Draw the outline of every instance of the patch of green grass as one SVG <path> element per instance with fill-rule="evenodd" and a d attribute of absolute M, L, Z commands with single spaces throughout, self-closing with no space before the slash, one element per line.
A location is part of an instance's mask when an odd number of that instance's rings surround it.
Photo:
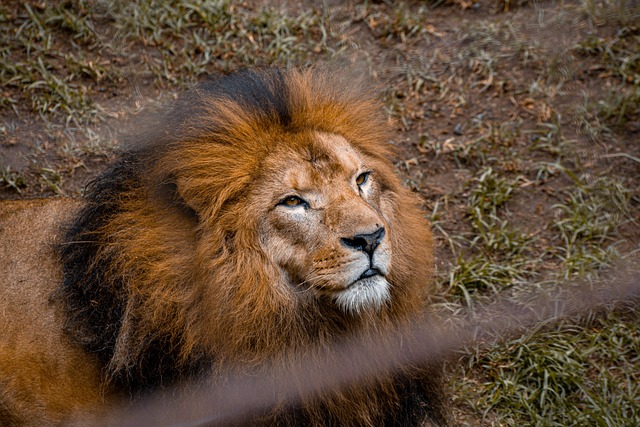
<path fill-rule="evenodd" d="M 40 171 L 40 178 L 42 183 L 45 188 L 55 194 L 60 195 L 65 194 L 62 190 L 62 176 L 59 171 L 55 170 L 51 168 L 42 168 Z"/>
<path fill-rule="evenodd" d="M 624 26 L 637 24 L 640 20 L 640 5 L 634 0 L 582 0 L 580 4 L 580 10 L 597 25 L 601 25 L 612 22 Z"/>
<path fill-rule="evenodd" d="M 42 24 L 47 27 L 53 29 L 57 29 L 69 35 L 74 42 L 83 44 L 90 48 L 95 47 L 99 42 L 99 37 L 95 30 L 93 21 L 90 15 L 91 10 L 96 9 L 96 5 L 89 1 L 85 0 L 77 0 L 73 1 L 64 1 L 47 4 L 42 12 L 41 17 L 37 17 L 33 10 L 26 3 L 25 6 L 29 11 L 30 16 L 35 20 L 41 20 Z"/>
<path fill-rule="evenodd" d="M 550 122 L 540 124 L 534 129 L 523 132 L 528 136 L 531 143 L 527 150 L 530 153 L 538 152 L 552 157 L 552 160 L 545 160 L 537 162 L 530 166 L 530 170 L 535 170 L 535 174 L 534 183 L 541 184 L 547 181 L 564 169 L 562 165 L 563 159 L 568 156 L 573 155 L 573 141 L 569 141 L 564 138 L 559 118 L 555 113 L 551 118 Z"/>
<path fill-rule="evenodd" d="M 549 122 L 540 123 L 537 128 L 526 132 L 526 134 L 530 136 L 529 140 L 534 144 L 529 148 L 532 150 L 538 150 L 557 156 L 561 157 L 568 147 L 568 143 L 564 140 L 559 116 L 554 113 L 551 117 Z"/>
<path fill-rule="evenodd" d="M 525 285 L 530 275 L 529 263 L 522 258 L 506 262 L 502 259 L 495 259 L 482 254 L 477 254 L 472 256 L 458 257 L 454 265 L 449 271 L 445 285 L 451 295 L 458 297 L 463 297 L 464 304 L 469 307 L 474 307 L 473 300 L 488 292 L 498 295 L 515 285 Z"/>
<path fill-rule="evenodd" d="M 622 126 L 632 120 L 637 120 L 640 115 L 640 82 L 630 90 L 623 88 L 619 90 L 614 90 L 608 98 L 601 100 L 598 104 L 597 114 L 601 116 L 607 122 L 612 122 L 618 126 Z"/>
<path fill-rule="evenodd" d="M 579 42 L 574 51 L 580 54 L 594 56 L 601 62 L 603 67 L 622 79 L 625 82 L 631 83 L 635 85 L 640 85 L 640 53 L 638 49 L 640 46 L 640 35 L 636 29 L 622 28 L 614 38 L 607 38 L 594 34 L 587 36 L 587 38 Z"/>
<path fill-rule="evenodd" d="M 585 101 L 577 106 L 576 111 L 576 120 L 577 128 L 580 133 L 585 135 L 593 142 L 610 135 L 611 131 L 600 114 L 599 115 L 597 104 L 592 103 L 585 99 Z"/>
<path fill-rule="evenodd" d="M 548 426 L 634 426 L 640 424 L 640 411 L 636 402 L 640 396 L 638 357 L 640 353 L 640 324 L 639 319 L 622 321 L 618 316 L 612 316 L 608 319 L 600 318 L 593 324 L 586 327 L 564 324 L 552 330 L 537 330 L 496 346 L 477 356 L 471 355 L 466 365 L 479 369 L 484 375 L 476 384 L 473 392 L 460 386 L 454 386 L 454 396 L 486 417 L 490 413 L 494 415 L 494 425 L 520 426 L 525 425 Z"/>
<path fill-rule="evenodd" d="M 500 176 L 490 167 L 480 172 L 478 177 L 472 181 L 475 185 L 470 191 L 468 202 L 468 209 L 471 226 L 476 234 L 471 240 L 471 247 L 479 245 L 485 254 L 506 256 L 512 258 L 523 253 L 529 240 L 525 235 L 510 228 L 507 221 L 500 218 L 499 209 L 504 206 L 511 197 L 517 185 L 516 181 L 506 179 Z"/>
<path fill-rule="evenodd" d="M 136 70 L 136 76 L 153 76 L 157 85 L 177 87 L 192 85 L 202 74 L 245 66 L 277 63 L 281 65 L 304 64 L 310 55 L 335 54 L 342 48 L 321 14 L 313 9 L 293 15 L 266 5 L 260 7 L 228 0 L 208 1 L 203 0 L 181 1 L 142 0 L 133 2 L 116 1 L 101 5 L 81 0 L 70 2 L 45 2 L 36 6 L 25 3 L 15 12 L 4 11 L 0 26 L 0 77 L 8 87 L 19 88 L 29 99 L 33 110 L 47 118 L 64 117 L 66 121 L 85 122 L 100 114 L 88 93 L 92 92 L 93 84 L 106 80 L 118 82 L 123 74 L 119 64 L 127 63 Z M 1 105 L 15 106 L 19 101 L 4 96 Z"/>
<path fill-rule="evenodd" d="M 69 78 L 61 78 L 47 66 L 41 58 L 37 58 L 34 62 L 29 62 L 25 64 L 19 64 L 16 68 L 16 76 L 20 77 L 21 83 L 31 95 L 32 106 L 33 110 L 41 114 L 47 114 L 51 115 L 62 114 L 68 121 L 77 119 L 79 115 L 86 117 L 95 113 L 91 99 L 86 95 L 86 88 L 81 85 L 70 83 Z"/>
<path fill-rule="evenodd" d="M 214 67 L 227 70 L 238 64 L 245 66 L 276 63 L 288 65 L 304 63 L 309 54 L 330 53 L 329 40 L 332 35 L 321 14 L 308 10 L 292 17 L 277 9 L 266 6 L 260 8 L 226 0 L 213 1 L 195 0 L 191 2 L 148 0 L 133 2 L 124 2 L 111 9 L 109 14 L 117 30 L 114 38 L 119 44 L 130 43 L 153 47 L 158 53 L 144 57 L 147 69 L 161 82 L 166 81 L 174 85 L 191 84 L 198 77 Z M 122 54 L 120 46 L 113 44 L 108 44 L 113 51 Z"/>
<path fill-rule="evenodd" d="M 511 426 L 533 425 L 540 426 L 636 426 L 640 421 L 638 378 L 640 374 L 640 318 L 634 314 L 622 321 L 620 315 L 594 316 L 583 313 L 582 322 L 568 321 L 552 328 L 544 326 L 516 338 L 492 345 L 483 350 L 469 350 L 457 368 L 457 375 L 473 379 L 473 383 L 452 383 L 454 402 L 481 416 L 488 425 Z M 532 288 L 542 289 L 573 278 L 595 279 L 596 274 L 620 257 L 615 244 L 620 238 L 618 231 L 626 222 L 634 221 L 632 192 L 615 179 L 606 177 L 591 179 L 577 177 L 565 169 L 558 168 L 574 180 L 575 186 L 563 193 L 563 201 L 554 206 L 556 213 L 549 227 L 558 237 L 543 254 L 524 236 L 516 237 L 514 246 L 502 243 L 494 245 L 479 232 L 482 228 L 494 238 L 504 239 L 514 231 L 499 231 L 501 211 L 507 206 L 513 190 L 508 180 L 487 169 L 475 180 L 469 196 L 470 220 L 476 233 L 476 248 L 484 252 L 458 257 L 450 272 L 450 283 L 455 287 L 453 295 L 462 295 L 464 304 L 473 307 L 473 302 L 488 294 L 497 294 L 505 298 L 518 300 Z M 552 280 L 542 268 L 553 264 L 555 259 L 559 265 Z M 478 221 L 483 215 L 490 217 L 489 221 Z M 514 289 L 514 293 L 505 293 L 505 289 Z M 545 282 L 535 282 L 538 277 Z"/>
<path fill-rule="evenodd" d="M 513 184 L 506 179 L 500 176 L 490 167 L 480 172 L 479 176 L 474 179 L 475 186 L 471 189 L 469 201 L 470 213 L 474 218 L 481 218 L 489 214 L 496 216 L 498 208 L 502 207 L 511 197 L 514 188 Z"/>
<path fill-rule="evenodd" d="M 58 52 L 57 45 L 65 37 L 59 35 L 59 31 L 70 32 L 75 43 L 96 42 L 93 31 L 86 15 L 76 16 L 75 10 L 67 9 L 61 4 L 51 5 L 47 4 L 42 6 L 42 10 L 33 8 L 25 2 L 22 10 L 15 11 L 16 16 L 7 14 L 0 26 L 0 39 L 4 47 L 0 52 L 0 77 L 6 86 L 21 89 L 27 96 L 34 111 L 44 116 L 64 117 L 67 122 L 90 119 L 96 111 L 91 99 L 87 94 L 88 88 L 72 73 L 68 73 L 64 63 L 67 56 L 67 63 L 72 62 L 70 53 L 66 55 Z M 17 22 L 21 23 L 17 29 L 12 29 L 11 24 Z M 18 102 L 14 99 L 12 107 Z"/>
<path fill-rule="evenodd" d="M 601 99 L 595 102 L 587 99 L 577 107 L 576 113 L 577 129 L 595 141 L 602 137 L 611 137 L 614 130 L 619 131 L 624 131 L 624 126 L 628 123 L 636 123 L 637 119 L 640 115 L 640 85 L 621 85 Z"/>
<path fill-rule="evenodd" d="M 491 167 L 481 171 L 477 177 L 472 180 L 467 202 L 468 210 L 468 217 L 472 232 L 465 237 L 465 245 L 469 254 L 465 256 L 459 254 L 446 279 L 448 288 L 453 295 L 463 295 L 465 304 L 472 305 L 472 295 L 489 291 L 496 295 L 515 285 L 524 285 L 531 274 L 532 259 L 529 246 L 532 241 L 531 237 L 513 227 L 506 219 L 502 219 L 502 209 L 511 197 L 516 186 L 516 182 L 499 176 Z"/>
<path fill-rule="evenodd" d="M 636 120 L 640 113 L 640 6 L 635 2 L 624 0 L 615 1 L 605 0 L 596 3 L 591 0 L 584 0 L 583 6 L 588 15 L 598 22 L 605 22 L 613 20 L 619 25 L 614 35 L 608 34 L 591 33 L 577 43 L 573 50 L 576 54 L 595 58 L 599 65 L 593 68 L 593 73 L 598 73 L 601 78 L 614 77 L 620 82 L 604 96 L 588 99 L 578 108 L 577 117 L 579 128 L 594 140 L 604 135 L 610 135 L 612 126 L 621 127 L 630 121 Z"/>
<path fill-rule="evenodd" d="M 26 179 L 20 174 L 12 170 L 8 167 L 0 167 L 0 185 L 4 187 L 15 191 L 19 193 L 26 187 Z"/>
<path fill-rule="evenodd" d="M 629 88 L 622 86 L 597 102 L 586 102 L 578 107 L 577 115 L 578 125 L 579 129 L 587 134 L 593 141 L 604 135 L 610 135 L 613 128 L 621 129 L 626 123 L 636 120 L 640 115 L 640 85 Z"/>
<path fill-rule="evenodd" d="M 613 243 L 619 239 L 618 230 L 621 225 L 630 220 L 630 212 L 631 192 L 620 183 L 608 178 L 600 178 L 589 184 L 580 183 L 572 190 L 566 193 L 564 202 L 553 206 L 556 210 L 556 217 L 553 221 L 552 226 L 557 231 L 562 244 L 557 246 L 556 255 L 563 261 L 563 278 L 568 279 L 575 275 L 584 275 L 602 268 L 608 266 L 611 261 L 619 255 Z"/>

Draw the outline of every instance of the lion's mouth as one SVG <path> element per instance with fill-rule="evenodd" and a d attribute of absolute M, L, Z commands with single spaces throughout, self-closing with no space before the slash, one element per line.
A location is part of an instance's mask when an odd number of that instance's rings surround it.
<path fill-rule="evenodd" d="M 371 309 L 378 310 L 390 299 L 389 285 L 383 273 L 378 268 L 370 268 L 361 274 L 360 278 L 355 281 L 344 289 L 334 294 L 335 301 L 343 310 L 352 314 L 357 314 L 365 310 Z"/>
<path fill-rule="evenodd" d="M 374 268 L 369 268 L 361 274 L 359 278 L 355 282 L 365 279 L 373 277 L 378 275 L 383 276 L 381 272 L 378 268 L 372 267 Z"/>

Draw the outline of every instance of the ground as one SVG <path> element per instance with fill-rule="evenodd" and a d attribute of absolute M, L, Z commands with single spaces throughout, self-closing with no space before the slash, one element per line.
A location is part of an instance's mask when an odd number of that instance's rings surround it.
<path fill-rule="evenodd" d="M 114 156 L 118 137 L 140 114 L 168 101 L 206 76 L 257 65 L 301 66 L 328 63 L 336 70 L 365 74 L 381 100 L 395 134 L 399 154 L 397 166 L 408 186 L 421 195 L 438 242 L 435 310 L 446 318 L 495 297 L 519 300 L 532 293 L 578 280 L 580 284 L 606 279 L 610 266 L 634 264 L 640 250 L 640 7 L 638 0 L 487 0 L 270 2 L 264 1 L 149 0 L 133 2 L 98 0 L 4 2 L 0 6 L 0 199 L 80 195 L 88 180 L 101 171 Z M 449 363 L 449 382 L 458 425 L 498 426 L 640 425 L 640 322 L 633 310 L 598 312 L 461 352 Z"/>

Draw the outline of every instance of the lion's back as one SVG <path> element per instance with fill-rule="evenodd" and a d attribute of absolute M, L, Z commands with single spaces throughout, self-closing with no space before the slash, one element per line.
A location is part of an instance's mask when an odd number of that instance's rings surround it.
<path fill-rule="evenodd" d="M 41 199 L 24 201 L 4 201 L 0 203 L 0 329 L 2 333 L 0 340 L 0 420 L 2 425 L 29 425 L 33 423 L 41 424 L 47 419 L 51 424 L 68 421 L 70 410 L 93 405 L 100 400 L 99 371 L 94 360 L 69 341 L 62 331 L 62 320 L 50 300 L 51 294 L 61 279 L 61 271 L 55 253 L 54 243 L 58 240 L 61 224 L 66 222 L 77 210 L 79 202 L 68 199 Z"/>
<path fill-rule="evenodd" d="M 4 324 L 8 320 L 15 322 L 17 318 L 26 316 L 35 317 L 34 321 L 40 324 L 50 321 L 51 315 L 47 310 L 32 316 L 34 307 L 43 308 L 48 298 L 47 293 L 52 291 L 61 277 L 59 267 L 56 263 L 53 243 L 58 240 L 60 224 L 69 218 L 77 208 L 78 203 L 68 199 L 36 199 L 20 201 L 4 201 L 0 203 L 0 281 L 4 298 L 0 301 L 1 313 L 0 321 Z M 11 318 L 7 319 L 10 313 Z"/>

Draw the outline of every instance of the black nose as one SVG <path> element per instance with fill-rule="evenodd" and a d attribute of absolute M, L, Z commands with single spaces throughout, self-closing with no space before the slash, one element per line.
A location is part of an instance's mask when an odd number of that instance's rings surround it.
<path fill-rule="evenodd" d="M 375 232 L 367 234 L 359 234 L 349 238 L 341 238 L 341 242 L 346 246 L 353 249 L 363 251 L 371 257 L 373 253 L 379 244 L 385 236 L 385 230 L 382 226 L 375 231 Z"/>

